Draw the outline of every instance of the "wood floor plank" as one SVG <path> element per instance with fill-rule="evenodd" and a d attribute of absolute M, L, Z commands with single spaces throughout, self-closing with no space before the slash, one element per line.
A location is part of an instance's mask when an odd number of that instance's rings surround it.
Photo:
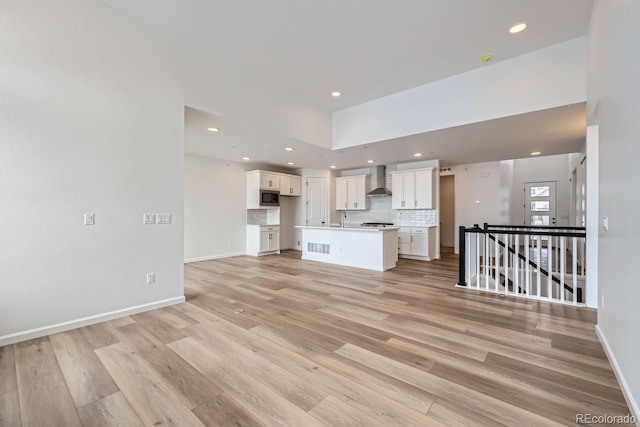
<path fill-rule="evenodd" d="M 82 407 L 78 408 L 78 412 L 84 426 L 99 427 L 144 427 L 142 422 L 121 392 L 117 392 Z"/>
<path fill-rule="evenodd" d="M 225 393 L 222 393 L 209 401 L 193 410 L 194 414 L 208 427 L 261 427 L 267 425 L 261 422 L 241 405 Z"/>
<path fill-rule="evenodd" d="M 474 403 L 479 411 L 487 411 L 501 423 L 512 425 L 524 422 L 532 425 L 549 426 L 553 425 L 558 426 L 562 424 L 501 401 L 434 375 L 405 365 L 382 356 L 370 351 L 358 348 L 349 343 L 335 352 L 367 366 L 414 385 L 426 391 L 452 401 L 459 399 L 465 400 L 467 404 Z"/>
<path fill-rule="evenodd" d="M 18 389 L 0 394 L 0 427 L 21 427 L 21 420 Z"/>
<path fill-rule="evenodd" d="M 50 336 L 50 340 L 59 364 L 76 407 L 80 407 L 99 399 L 115 393 L 119 390 L 112 378 L 98 359 L 80 331 L 76 329 Z"/>
<path fill-rule="evenodd" d="M 0 348 L 0 396 L 17 390 L 17 385 L 14 346 L 12 345 L 8 345 Z"/>
<path fill-rule="evenodd" d="M 87 342 L 93 350 L 107 346 L 119 342 L 118 338 L 113 333 L 114 328 L 108 321 L 96 324 L 87 326 L 79 329 Z"/>
<path fill-rule="evenodd" d="M 323 355 L 311 355 L 312 360 L 329 369 L 356 383 L 365 384 L 367 388 L 386 396 L 408 407 L 425 414 L 429 411 L 431 406 L 435 399 L 435 396 L 409 384 L 403 382 L 363 366 L 357 366 L 349 360 L 338 355 Z"/>
<path fill-rule="evenodd" d="M 319 426 L 323 424 L 267 386 L 252 377 L 225 360 L 202 344 L 190 337 L 170 344 L 170 348 L 190 363 L 197 369 L 210 379 L 219 382 L 224 391 L 240 403 L 256 417 L 267 425 L 282 426 Z"/>
<path fill-rule="evenodd" d="M 308 410 L 326 397 L 327 393 L 320 390 L 314 385 L 292 374 L 285 368 L 271 362 L 231 339 L 213 331 L 205 334 L 195 331 L 194 336 L 199 342 L 207 347 L 210 351 L 215 353 L 222 359 L 231 361 L 237 367 L 261 382 L 267 383 L 282 396 L 304 410 Z"/>
<path fill-rule="evenodd" d="M 287 367 L 293 373 L 325 390 L 332 395 L 374 418 L 379 422 L 389 427 L 404 426 L 436 426 L 440 423 L 413 409 L 372 390 L 365 385 L 351 380 L 336 372 L 326 368 L 301 354 L 293 352 L 267 339 L 259 339 L 246 345 L 274 363 L 279 363 Z"/>
<path fill-rule="evenodd" d="M 117 333 L 121 334 L 122 340 L 135 349 L 145 362 L 159 374 L 163 380 L 179 397 L 186 406 L 191 409 L 203 404 L 222 392 L 220 388 L 205 378 L 189 364 L 177 355 L 139 323 L 133 323 L 117 329 Z"/>
<path fill-rule="evenodd" d="M 329 395 L 308 412 L 312 415 L 330 426 L 343 427 L 383 427 L 384 425 L 366 414 L 351 406 L 345 402 L 330 395 Z"/>
<path fill-rule="evenodd" d="M 80 426 L 81 423 L 48 337 L 44 337 L 16 344 L 15 353 L 17 377 L 22 425 L 26 427 L 31 426 L 50 425 L 70 427 Z"/>
<path fill-rule="evenodd" d="M 175 393 L 165 384 L 157 373 L 129 346 L 123 342 L 96 350 L 96 354 L 105 366 L 134 410 L 145 425 L 163 425 L 180 427 L 185 426 L 199 426 L 203 425 L 193 413 L 183 404 Z"/>

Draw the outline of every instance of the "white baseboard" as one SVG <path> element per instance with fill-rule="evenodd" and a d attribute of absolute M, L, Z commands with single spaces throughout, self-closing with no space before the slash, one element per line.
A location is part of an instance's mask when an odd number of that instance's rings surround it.
<path fill-rule="evenodd" d="M 233 257 L 238 256 L 243 256 L 247 254 L 244 252 L 238 252 L 236 253 L 231 253 L 215 255 L 200 257 L 186 259 L 185 258 L 184 263 L 188 263 L 204 261 Z"/>
<path fill-rule="evenodd" d="M 626 381 L 618 363 L 599 325 L 596 325 L 595 330 L 598 337 L 612 366 L 614 372 L 621 388 L 623 394 L 631 412 L 637 421 L 636 425 L 640 426 L 640 408 L 635 400 L 634 400 L 627 382 Z"/>
<path fill-rule="evenodd" d="M 0 336 L 0 346 L 3 346 L 65 331 L 129 315 L 169 306 L 185 302 L 185 297 L 182 296 L 140 305 L 82 318 L 16 333 Z"/>

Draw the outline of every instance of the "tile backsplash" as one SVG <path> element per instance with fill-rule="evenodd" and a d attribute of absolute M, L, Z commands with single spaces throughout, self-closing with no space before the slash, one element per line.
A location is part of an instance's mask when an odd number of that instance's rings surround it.
<path fill-rule="evenodd" d="M 346 213 L 345 225 L 358 225 L 364 222 L 389 222 L 395 225 L 410 226 L 428 226 L 437 225 L 436 218 L 436 210 L 392 210 L 391 205 L 392 197 L 371 197 L 369 201 L 370 203 L 370 209 L 365 211 L 342 211 Z"/>

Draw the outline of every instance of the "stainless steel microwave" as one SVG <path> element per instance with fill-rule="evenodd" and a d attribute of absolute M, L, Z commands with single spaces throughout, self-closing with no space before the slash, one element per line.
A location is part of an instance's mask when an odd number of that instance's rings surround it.
<path fill-rule="evenodd" d="M 272 190 L 266 190 L 260 189 L 260 206 L 269 207 L 276 207 L 280 206 L 279 202 L 280 192 Z"/>

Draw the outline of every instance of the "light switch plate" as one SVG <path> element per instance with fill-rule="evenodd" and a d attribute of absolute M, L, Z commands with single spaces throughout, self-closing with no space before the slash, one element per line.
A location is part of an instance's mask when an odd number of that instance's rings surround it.
<path fill-rule="evenodd" d="M 172 220 L 172 215 L 170 214 L 157 214 L 157 224 L 171 224 Z"/>
<path fill-rule="evenodd" d="M 156 273 L 151 272 L 146 274 L 146 281 L 148 285 L 155 284 L 156 279 L 155 274 Z"/>
<path fill-rule="evenodd" d="M 156 215 L 154 214 L 148 214 L 148 213 L 143 215 L 143 223 L 146 224 L 156 224 Z"/>

